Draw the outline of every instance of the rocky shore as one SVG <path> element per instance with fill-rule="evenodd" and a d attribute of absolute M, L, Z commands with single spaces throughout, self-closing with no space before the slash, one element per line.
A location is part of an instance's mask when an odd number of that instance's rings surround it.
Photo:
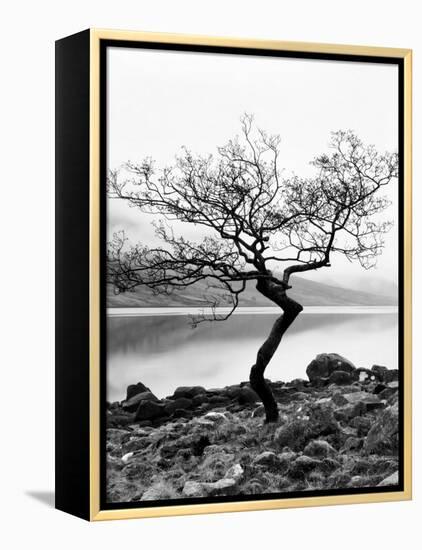
<path fill-rule="evenodd" d="M 264 409 L 248 382 L 219 389 L 208 389 L 198 386 L 177 388 L 174 394 L 164 399 L 159 399 L 141 382 L 128 387 L 125 401 L 107 404 L 107 498 L 109 502 L 128 502 L 235 495 L 252 495 L 302 491 L 385 486 L 393 486 L 398 484 L 398 438 L 399 418 L 398 395 L 398 371 L 375 365 L 370 368 L 357 368 L 348 360 L 336 354 L 320 354 L 307 367 L 308 380 L 297 379 L 290 382 L 270 382 L 279 408 L 280 418 L 277 424 L 263 424 Z"/>

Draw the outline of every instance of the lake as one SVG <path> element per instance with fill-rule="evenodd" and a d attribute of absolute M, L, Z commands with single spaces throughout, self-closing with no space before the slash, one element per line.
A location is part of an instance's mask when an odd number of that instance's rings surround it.
<path fill-rule="evenodd" d="M 195 308 L 116 308 L 107 311 L 107 401 L 124 400 L 127 385 L 140 381 L 147 385 L 159 398 L 172 394 L 176 387 L 186 385 L 201 385 L 207 388 L 221 387 L 247 380 L 258 349 L 268 334 L 275 319 L 279 314 L 278 308 L 239 308 L 235 315 L 225 321 L 200 323 L 196 329 L 191 328 L 189 315 L 200 311 Z M 295 378 L 306 378 L 306 366 L 319 353 L 337 352 L 350 360 L 358 367 L 370 367 L 374 364 L 384 365 L 390 368 L 398 368 L 398 324 L 397 307 L 307 307 L 284 336 L 278 349 L 266 371 L 266 377 L 275 380 L 289 381 Z"/>

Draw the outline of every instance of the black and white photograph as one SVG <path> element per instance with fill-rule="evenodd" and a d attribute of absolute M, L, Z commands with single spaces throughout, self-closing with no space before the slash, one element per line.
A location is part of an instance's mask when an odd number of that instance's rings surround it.
<path fill-rule="evenodd" d="M 241 51 L 117 45 L 109 44 L 105 50 L 104 110 L 106 125 L 104 165 L 103 314 L 103 439 L 102 486 L 104 507 L 146 506 L 395 491 L 402 487 L 402 371 L 403 367 L 402 300 L 403 293 L 401 131 L 400 65 L 392 59 Z"/>

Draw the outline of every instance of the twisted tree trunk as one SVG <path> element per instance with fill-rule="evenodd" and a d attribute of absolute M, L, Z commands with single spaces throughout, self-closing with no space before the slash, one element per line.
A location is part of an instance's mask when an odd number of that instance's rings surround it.
<path fill-rule="evenodd" d="M 261 399 L 265 408 L 266 418 L 266 423 L 277 422 L 279 417 L 277 405 L 271 389 L 265 380 L 264 375 L 266 368 L 278 347 L 284 334 L 302 310 L 304 309 L 298 302 L 287 296 L 285 287 L 270 281 L 264 280 L 259 280 L 257 284 L 257 290 L 275 303 L 283 310 L 283 314 L 277 318 L 267 338 L 258 351 L 256 361 L 256 363 L 252 366 L 250 374 L 250 382 L 251 386 Z"/>

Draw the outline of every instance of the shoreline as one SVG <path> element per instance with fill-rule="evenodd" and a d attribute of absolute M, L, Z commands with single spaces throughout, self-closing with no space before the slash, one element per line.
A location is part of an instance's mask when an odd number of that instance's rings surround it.
<path fill-rule="evenodd" d="M 237 495 L 260 495 L 304 491 L 389 486 L 396 488 L 399 481 L 399 372 L 375 365 L 370 369 L 357 369 L 342 357 L 334 354 L 321 354 L 307 367 L 308 380 L 298 379 L 288 382 L 270 382 L 279 412 L 279 421 L 264 425 L 265 410 L 248 382 L 214 389 L 206 389 L 200 386 L 178 387 L 171 396 L 159 400 L 141 381 L 128 387 L 125 401 L 107 404 L 106 418 L 107 498 L 109 502 L 124 502 Z"/>
<path fill-rule="evenodd" d="M 181 307 L 176 306 L 172 307 L 126 307 L 122 308 L 116 307 L 106 308 L 106 313 L 107 317 L 131 317 L 154 316 L 165 316 L 212 315 L 212 309 L 203 307 Z M 376 314 L 374 315 L 398 314 L 398 306 L 386 305 L 388 306 L 305 306 L 301 314 L 318 314 L 363 315 Z M 258 307 L 238 307 L 233 313 L 233 315 L 272 315 L 279 314 L 280 310 L 278 307 Z M 215 314 L 226 314 L 230 312 L 231 308 L 220 307 L 215 309 Z"/>

